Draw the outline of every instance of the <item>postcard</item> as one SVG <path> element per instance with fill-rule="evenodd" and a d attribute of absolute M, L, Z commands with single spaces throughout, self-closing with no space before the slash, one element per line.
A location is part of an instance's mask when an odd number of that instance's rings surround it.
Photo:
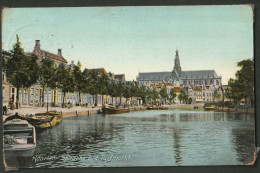
<path fill-rule="evenodd" d="M 136 6 L 49 8 L 4 8 L 2 12 L 2 91 L 3 143 L 4 163 L 7 170 L 25 168 L 131 167 L 135 166 L 197 166 L 220 165 L 254 165 L 257 153 L 255 142 L 255 111 L 253 19 L 254 6 L 250 5 L 206 5 L 204 6 Z"/>

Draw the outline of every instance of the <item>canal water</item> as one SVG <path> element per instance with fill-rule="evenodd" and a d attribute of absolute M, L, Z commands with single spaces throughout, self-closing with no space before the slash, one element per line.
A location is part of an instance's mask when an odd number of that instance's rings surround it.
<path fill-rule="evenodd" d="M 254 115 L 239 113 L 228 113 L 206 112 L 199 110 L 168 110 L 162 111 L 134 111 L 126 114 L 112 115 L 103 115 L 99 114 L 64 118 L 62 123 L 53 128 L 37 131 L 37 147 L 33 158 L 19 160 L 19 167 L 25 168 L 36 167 L 48 168 L 65 167 L 78 167 L 103 166 L 107 167 L 128 166 L 169 166 L 202 165 L 239 165 L 246 164 L 253 161 L 253 155 L 255 143 L 255 128 Z"/>

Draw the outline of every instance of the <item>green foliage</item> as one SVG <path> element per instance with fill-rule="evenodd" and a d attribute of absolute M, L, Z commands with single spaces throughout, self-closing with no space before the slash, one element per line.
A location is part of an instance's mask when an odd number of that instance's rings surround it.
<path fill-rule="evenodd" d="M 46 87 L 55 88 L 56 86 L 56 80 L 55 78 L 56 74 L 56 70 L 54 66 L 54 62 L 53 60 L 49 58 L 45 58 L 40 61 L 40 70 L 39 68 L 40 72 L 39 83 L 42 87 Z"/>
<path fill-rule="evenodd" d="M 170 100 L 173 101 L 177 95 L 174 91 L 174 89 L 173 87 L 170 91 Z"/>
<path fill-rule="evenodd" d="M 159 92 L 160 96 L 164 99 L 167 99 L 168 97 L 167 89 L 164 85 L 160 90 Z"/>
<path fill-rule="evenodd" d="M 213 94 L 214 102 L 216 98 L 217 100 L 221 98 L 221 94 L 219 94 L 218 89 L 215 89 L 215 90 Z"/>
<path fill-rule="evenodd" d="M 99 92 L 98 93 L 102 95 L 104 95 L 108 94 L 108 90 L 109 80 L 108 76 L 104 74 L 98 76 L 98 82 L 97 80 L 98 84 L 98 88 Z"/>
<path fill-rule="evenodd" d="M 127 99 L 131 97 L 130 89 L 130 85 L 131 84 L 127 83 L 126 82 L 123 94 L 123 97 L 127 98 Z"/>
<path fill-rule="evenodd" d="M 110 80 L 108 87 L 108 94 L 112 97 L 117 97 L 117 85 L 115 81 L 116 80 Z"/>
<path fill-rule="evenodd" d="M 88 87 L 88 93 L 90 93 L 92 95 L 97 95 L 99 93 L 98 80 L 99 76 L 98 78 L 98 73 L 94 71 L 90 71 L 89 73 L 90 73 L 88 84 L 89 84 Z"/>
<path fill-rule="evenodd" d="M 72 74 L 72 70 L 71 69 L 67 69 L 65 65 L 62 62 L 57 69 L 56 75 L 57 85 L 58 88 L 62 89 L 63 93 L 64 93 L 63 102 L 64 104 L 65 94 L 68 92 L 74 92 L 75 90 L 75 82 L 74 78 Z"/>
<path fill-rule="evenodd" d="M 36 83 L 39 77 L 39 66 L 37 62 L 37 58 L 36 56 L 31 54 L 30 55 L 26 55 L 25 56 L 24 51 L 21 47 L 21 43 L 19 39 L 19 36 L 17 34 L 17 40 L 16 44 L 14 44 L 13 48 L 11 51 L 11 58 L 7 61 L 6 68 L 6 75 L 7 79 L 11 84 L 17 88 L 17 91 L 16 108 L 18 108 L 19 100 L 19 89 L 22 88 L 27 88 L 31 86 Z"/>
<path fill-rule="evenodd" d="M 138 92 L 138 96 L 142 98 L 142 102 L 145 103 L 146 101 L 147 94 L 146 89 L 147 88 L 143 85 L 142 84 L 139 88 Z"/>
<path fill-rule="evenodd" d="M 159 93 L 155 87 L 153 87 L 151 97 L 155 102 L 158 97 L 159 99 Z"/>
<path fill-rule="evenodd" d="M 17 43 L 13 45 L 13 50 L 11 50 L 11 57 L 8 61 L 7 63 L 7 67 L 6 76 L 8 81 L 17 88 L 27 88 L 31 86 L 36 83 L 39 77 L 39 66 L 37 62 L 37 57 L 34 55 L 26 55 L 25 56 L 24 51 L 21 47 L 21 43 L 20 42 L 18 34 L 17 37 Z"/>
<path fill-rule="evenodd" d="M 146 90 L 146 95 L 149 102 L 152 98 L 152 91 L 150 87 L 149 86 Z"/>
<path fill-rule="evenodd" d="M 254 106 L 254 98 L 255 100 L 254 93 L 254 60 L 252 59 L 247 59 L 239 62 L 238 65 L 241 69 L 236 72 L 236 79 L 230 79 L 228 84 L 230 88 L 226 93 L 226 96 L 230 99 L 232 99 L 237 105 L 243 98 L 252 106 Z"/>
<path fill-rule="evenodd" d="M 178 97 L 178 98 L 180 101 L 181 104 L 182 102 L 183 101 L 187 101 L 188 100 L 188 96 L 187 91 L 183 90 L 182 90 Z"/>
<path fill-rule="evenodd" d="M 79 101 L 81 104 L 81 92 L 84 90 L 85 86 L 83 73 L 81 71 L 81 64 L 78 60 L 78 62 L 76 66 L 74 66 L 72 74 L 73 74 L 73 77 L 75 81 L 75 92 L 76 90 L 79 94 Z"/>

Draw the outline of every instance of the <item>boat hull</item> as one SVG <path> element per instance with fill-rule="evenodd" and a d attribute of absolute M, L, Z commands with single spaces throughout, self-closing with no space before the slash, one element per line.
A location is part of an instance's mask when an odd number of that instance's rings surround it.
<path fill-rule="evenodd" d="M 35 115 L 30 117 L 28 116 L 21 115 L 15 114 L 14 116 L 10 117 L 7 118 L 6 121 L 9 120 L 17 118 L 20 119 L 28 121 L 31 124 L 37 128 L 47 128 L 55 126 L 60 123 L 62 122 L 63 117 L 62 113 L 50 112 L 46 112 L 48 113 L 41 113 L 35 114 Z"/>
<path fill-rule="evenodd" d="M 205 107 L 204 110 L 207 111 L 214 111 L 215 107 Z"/>
<path fill-rule="evenodd" d="M 168 110 L 168 108 L 166 107 L 148 107 L 147 110 Z"/>
<path fill-rule="evenodd" d="M 131 111 L 129 109 L 125 109 L 113 108 L 103 108 L 103 113 L 106 114 L 117 114 L 128 113 Z"/>
<path fill-rule="evenodd" d="M 5 155 L 6 158 L 13 157 L 32 157 L 34 154 L 36 146 L 36 144 L 28 145 L 27 143 L 27 146 L 23 145 L 23 146 L 21 145 L 20 147 L 16 145 L 11 145 L 11 147 L 10 148 L 4 147 L 4 151 Z"/>

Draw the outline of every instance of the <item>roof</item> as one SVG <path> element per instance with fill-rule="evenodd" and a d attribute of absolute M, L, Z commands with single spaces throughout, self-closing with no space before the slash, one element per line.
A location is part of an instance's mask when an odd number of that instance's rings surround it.
<path fill-rule="evenodd" d="M 41 50 L 44 52 L 45 56 L 49 57 L 62 62 L 67 63 L 66 59 L 63 57 L 49 52 L 44 50 Z"/>
<path fill-rule="evenodd" d="M 139 81 L 142 80 L 168 80 L 172 78 L 171 76 L 171 72 L 148 72 L 146 73 L 139 73 L 138 79 Z"/>
<path fill-rule="evenodd" d="M 139 73 L 138 80 L 165 80 L 167 81 L 171 79 L 172 78 L 178 78 L 177 72 L 174 70 L 171 72 L 153 72 Z M 206 78 L 204 79 L 211 78 L 221 78 L 216 74 L 215 70 L 200 70 L 196 71 L 182 71 L 181 74 L 181 78 L 184 79 L 199 79 Z"/>
<path fill-rule="evenodd" d="M 199 79 L 203 78 L 207 79 L 205 78 L 218 78 L 220 77 L 216 74 L 215 70 L 200 70 L 196 71 L 182 71 L 181 74 L 182 79 L 194 79 L 199 78 Z"/>
<path fill-rule="evenodd" d="M 198 91 L 202 91 L 202 87 L 200 86 L 196 86 L 192 89 Z"/>
<path fill-rule="evenodd" d="M 174 92 L 181 92 L 182 90 L 182 88 L 180 87 L 174 87 Z"/>
<path fill-rule="evenodd" d="M 103 68 L 97 68 L 95 69 L 89 69 L 90 71 L 94 71 L 100 73 L 101 74 L 108 75 L 105 69 Z"/>

